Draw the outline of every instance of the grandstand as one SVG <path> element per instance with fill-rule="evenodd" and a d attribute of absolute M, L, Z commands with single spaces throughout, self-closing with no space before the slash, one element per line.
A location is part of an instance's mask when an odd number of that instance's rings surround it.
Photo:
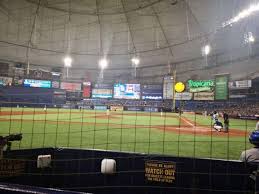
<path fill-rule="evenodd" d="M 248 138 L 255 129 L 259 116 L 259 52 L 258 46 L 259 28 L 257 20 L 259 9 L 259 1 L 227 0 L 63 0 L 0 0 L 0 7 L 0 142 L 0 192 L 5 193 L 91 193 L 95 194 L 134 193 L 158 194 L 171 193 L 257 193 L 259 188 L 258 173 L 258 164 L 240 161 L 240 156 L 243 151 L 253 147 Z M 221 122 L 223 127 L 218 130 L 217 122 Z"/>

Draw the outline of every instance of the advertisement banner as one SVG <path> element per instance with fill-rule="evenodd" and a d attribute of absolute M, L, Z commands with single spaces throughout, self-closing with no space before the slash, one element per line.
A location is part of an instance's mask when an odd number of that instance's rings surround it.
<path fill-rule="evenodd" d="M 200 92 L 198 93 L 194 93 L 194 100 L 199 100 L 203 101 L 204 100 L 205 101 L 214 100 L 214 92 Z"/>
<path fill-rule="evenodd" d="M 61 82 L 60 88 L 65 90 L 73 92 L 77 91 L 81 91 L 81 83 L 75 83 L 65 82 Z"/>
<path fill-rule="evenodd" d="M 176 91 L 175 96 L 175 100 L 192 100 L 193 94 L 194 93 L 187 92 L 177 93 Z"/>
<path fill-rule="evenodd" d="M 174 83 L 173 76 L 166 76 L 165 78 L 164 76 L 163 85 L 163 99 L 173 99 L 173 87 L 174 89 L 173 85 Z"/>
<path fill-rule="evenodd" d="M 10 77 L 4 77 L 0 76 L 0 86 L 11 86 L 12 84 L 12 80 L 14 80 Z"/>
<path fill-rule="evenodd" d="M 24 81 L 23 85 L 26 87 L 32 87 L 47 88 L 51 88 L 51 81 L 47 80 L 40 80 L 28 79 L 24 79 Z"/>
<path fill-rule="evenodd" d="M 124 110 L 123 106 L 110 106 L 110 110 L 113 111 L 123 111 Z"/>
<path fill-rule="evenodd" d="M 188 83 L 189 91 L 194 93 L 197 92 L 209 91 L 213 91 L 215 84 L 214 85 L 214 80 L 188 80 Z"/>
<path fill-rule="evenodd" d="M 91 94 L 91 86 L 83 86 L 83 97 L 86 98 L 90 98 Z"/>
<path fill-rule="evenodd" d="M 152 107 L 144 107 L 144 111 L 147 112 L 158 112 L 158 108 Z"/>
<path fill-rule="evenodd" d="M 97 83 L 93 85 L 93 88 L 104 89 L 113 89 L 113 84 L 107 84 L 101 83 Z"/>
<path fill-rule="evenodd" d="M 93 90 L 92 88 L 92 98 L 112 98 L 112 89 L 98 89 L 94 88 Z"/>
<path fill-rule="evenodd" d="M 227 100 L 229 95 L 228 86 L 228 81 L 229 75 L 216 75 L 215 78 L 215 100 Z"/>
<path fill-rule="evenodd" d="M 239 81 L 235 81 L 229 82 L 228 87 L 229 85 L 229 89 L 244 89 L 251 88 L 252 86 L 252 80 L 243 80 Z"/>
<path fill-rule="evenodd" d="M 140 107 L 127 107 L 127 110 L 130 111 L 141 111 L 143 109 Z"/>
<path fill-rule="evenodd" d="M 229 98 L 246 98 L 247 96 L 248 95 L 236 94 L 232 94 L 234 95 L 229 95 Z"/>
<path fill-rule="evenodd" d="M 99 105 L 101 106 L 96 105 L 95 107 L 94 105 L 94 109 L 97 110 L 107 110 L 107 106 L 103 106 Z"/>
<path fill-rule="evenodd" d="M 58 81 L 52 81 L 52 88 L 59 88 L 60 84 Z"/>
<path fill-rule="evenodd" d="M 83 82 L 83 97 L 86 98 L 90 98 L 91 94 L 91 82 Z"/>

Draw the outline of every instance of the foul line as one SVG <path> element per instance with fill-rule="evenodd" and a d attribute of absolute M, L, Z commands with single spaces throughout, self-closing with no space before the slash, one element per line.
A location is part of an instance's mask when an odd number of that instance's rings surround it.
<path fill-rule="evenodd" d="M 189 121 L 183 117 L 177 116 L 181 118 L 179 119 L 181 119 L 188 124 L 193 127 L 194 127 L 194 124 Z"/>

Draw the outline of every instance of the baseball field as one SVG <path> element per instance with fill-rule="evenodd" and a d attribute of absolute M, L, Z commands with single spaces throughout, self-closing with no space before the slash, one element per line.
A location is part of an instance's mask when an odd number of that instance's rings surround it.
<path fill-rule="evenodd" d="M 230 129 L 228 133 L 218 132 L 212 129 L 211 124 L 211 118 L 190 113 L 185 113 L 181 115 L 174 113 L 119 111 L 83 110 L 73 109 L 49 109 L 45 110 L 42 108 L 6 108 L 2 107 L 0 110 L 1 132 L 2 136 L 12 133 L 23 133 L 23 138 L 21 142 L 14 142 L 11 149 L 21 149 L 45 147 L 61 147 L 88 148 L 145 153 L 163 154 L 179 156 L 199 157 L 206 158 L 238 159 L 242 150 L 252 147 L 248 141 L 248 134 L 255 128 L 255 121 L 234 119 L 230 119 Z"/>

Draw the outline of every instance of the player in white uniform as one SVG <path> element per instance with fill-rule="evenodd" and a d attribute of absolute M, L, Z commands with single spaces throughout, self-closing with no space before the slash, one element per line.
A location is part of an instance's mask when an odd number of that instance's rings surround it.
<path fill-rule="evenodd" d="M 222 123 L 218 120 L 218 116 L 219 116 L 217 112 L 215 111 L 214 111 L 212 116 L 213 124 L 213 128 L 216 130 L 220 132 L 223 127 Z"/>

